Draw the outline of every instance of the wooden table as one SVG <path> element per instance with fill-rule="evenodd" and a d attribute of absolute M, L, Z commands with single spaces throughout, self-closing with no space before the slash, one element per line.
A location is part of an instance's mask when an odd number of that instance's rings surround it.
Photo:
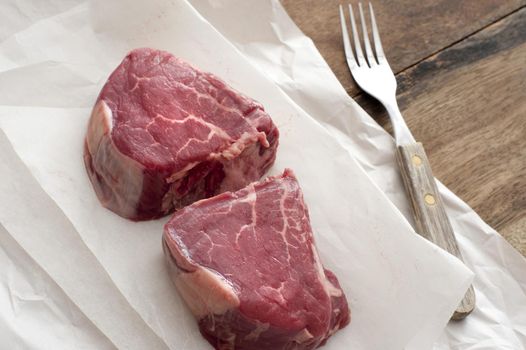
<path fill-rule="evenodd" d="M 416 139 L 422 142 L 425 146 L 436 176 L 475 210 L 484 220 L 498 231 L 526 257 L 526 0 L 373 0 L 375 12 L 385 52 L 398 81 L 398 99 L 401 111 Z M 353 81 L 345 63 L 338 14 L 338 4 L 359 1 L 335 0 L 281 0 L 295 23 L 310 37 L 350 95 L 372 115 L 381 125 L 390 130 L 385 111 L 378 103 L 362 93 Z"/>

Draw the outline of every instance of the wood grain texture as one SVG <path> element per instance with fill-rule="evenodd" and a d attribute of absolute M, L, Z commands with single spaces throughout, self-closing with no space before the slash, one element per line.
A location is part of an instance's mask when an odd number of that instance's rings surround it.
<path fill-rule="evenodd" d="M 416 227 L 416 231 L 425 238 L 462 260 L 463 260 L 453 229 L 447 215 L 434 178 L 427 156 L 421 143 L 415 143 L 399 146 L 397 152 L 397 159 L 400 169 L 405 187 L 412 206 Z M 475 304 L 475 294 L 472 286 L 470 286 L 463 299 L 451 318 L 457 320 L 464 318 L 473 311 Z"/>
<path fill-rule="evenodd" d="M 471 34 L 526 4 L 526 0 L 423 0 L 419 1 L 409 0 L 377 0 L 372 1 L 386 55 L 394 72 L 399 72 L 434 53 Z M 351 77 L 345 64 L 338 13 L 338 5 L 349 3 L 356 5 L 360 0 L 345 1 L 337 0 L 280 0 L 291 17 L 307 36 L 311 37 L 323 56 L 349 93 L 353 96 L 359 92 Z"/>
<path fill-rule="evenodd" d="M 525 0 L 518 1 L 496 0 L 437 1 L 425 0 L 417 2 L 407 0 L 385 1 L 373 1 L 386 54 L 392 67 L 397 73 L 399 106 L 416 139 L 424 143 L 436 176 L 465 201 L 487 222 L 505 236 L 522 254 L 526 256 L 526 19 Z M 376 101 L 360 93 L 353 83 L 344 59 L 337 10 L 338 1 L 282 0 L 289 13 L 303 31 L 310 36 L 348 92 L 387 130 L 391 128 L 384 110 Z"/>

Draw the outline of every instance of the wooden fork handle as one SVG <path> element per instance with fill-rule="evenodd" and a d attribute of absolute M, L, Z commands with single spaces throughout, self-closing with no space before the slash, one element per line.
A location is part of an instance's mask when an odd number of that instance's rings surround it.
<path fill-rule="evenodd" d="M 462 260 L 462 256 L 450 222 L 447 215 L 436 185 L 427 156 L 421 143 L 416 143 L 398 146 L 397 153 L 397 158 L 407 193 L 411 201 L 417 232 L 430 241 Z M 456 320 L 465 318 L 474 308 L 475 304 L 475 294 L 472 286 L 470 286 L 463 299 L 451 318 Z"/>

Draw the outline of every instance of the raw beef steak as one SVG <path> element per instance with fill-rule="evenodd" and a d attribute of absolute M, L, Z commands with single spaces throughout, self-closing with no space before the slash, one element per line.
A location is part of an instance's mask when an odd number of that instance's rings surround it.
<path fill-rule="evenodd" d="M 273 350 L 314 349 L 323 344 L 335 332 L 348 324 L 350 315 L 346 299 L 335 275 L 322 267 L 314 242 L 308 214 L 299 185 L 292 171 L 286 169 L 282 176 L 269 178 L 259 183 L 253 183 L 235 193 L 227 192 L 212 198 L 199 201 L 175 213 L 164 229 L 163 246 L 174 282 L 180 294 L 198 320 L 201 333 L 217 349 Z"/>
<path fill-rule="evenodd" d="M 212 74 L 202 72 L 167 52 L 145 48 L 131 51 L 111 75 L 101 91 L 90 118 L 85 145 L 84 159 L 90 179 L 101 202 L 105 206 L 121 216 L 134 220 L 145 220 L 159 217 L 190 203 L 229 190 L 236 190 L 261 177 L 274 161 L 278 142 L 278 131 L 271 119 L 260 104 L 238 93 Z"/>

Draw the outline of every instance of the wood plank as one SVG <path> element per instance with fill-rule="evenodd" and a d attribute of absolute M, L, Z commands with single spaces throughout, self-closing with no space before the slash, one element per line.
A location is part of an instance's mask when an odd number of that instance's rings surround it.
<path fill-rule="evenodd" d="M 524 233 L 526 229 L 526 19 L 525 7 L 480 32 L 429 58 L 399 75 L 399 99 L 401 110 L 416 139 L 424 144 L 436 176 L 477 211 L 486 222 L 500 231 L 526 256 L 526 245 Z M 361 95 L 356 100 L 382 123 L 387 121 L 385 113 L 374 100 Z"/>
<path fill-rule="evenodd" d="M 399 72 L 432 54 L 482 28 L 526 4 L 526 0 L 423 0 L 416 2 L 412 0 L 378 0 L 373 2 L 385 52 L 395 72 Z M 342 84 L 352 96 L 359 92 L 348 71 L 344 58 L 338 14 L 338 4 L 347 2 L 357 4 L 359 0 L 346 1 L 334 0 L 281 0 L 288 13 L 304 33 L 311 38 Z"/>

